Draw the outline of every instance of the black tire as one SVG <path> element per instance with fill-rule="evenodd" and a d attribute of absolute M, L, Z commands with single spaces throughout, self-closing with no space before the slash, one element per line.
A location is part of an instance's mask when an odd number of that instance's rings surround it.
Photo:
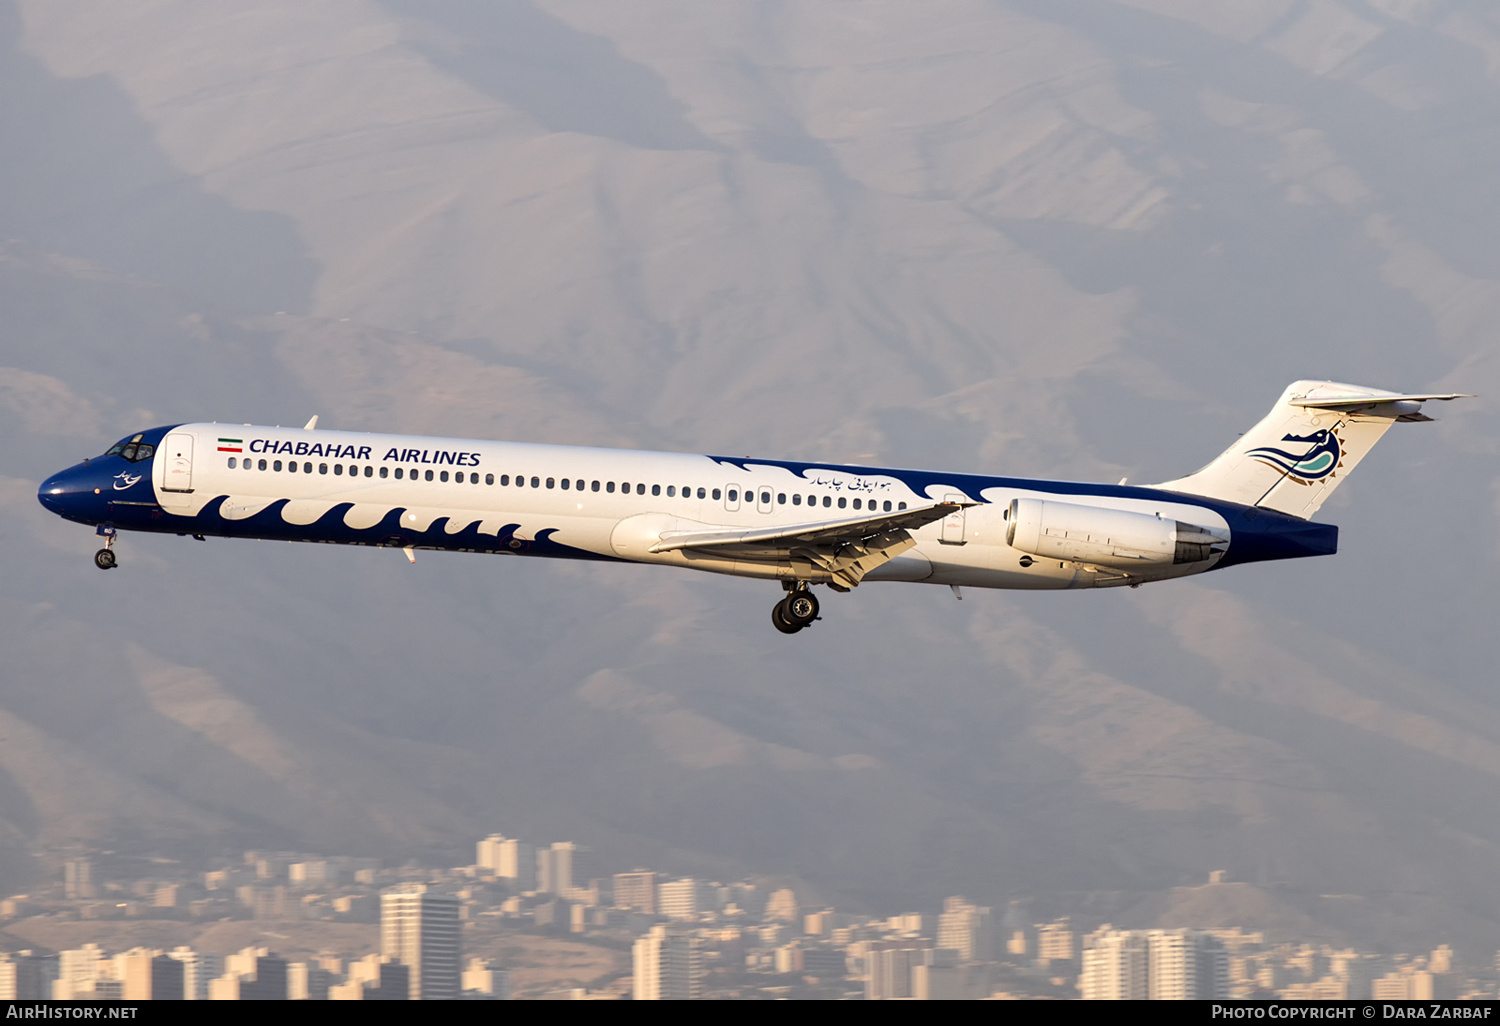
<path fill-rule="evenodd" d="M 810 590 L 801 590 L 790 594 L 783 601 L 783 616 L 788 622 L 801 626 L 807 626 L 817 619 L 819 612 L 819 602 Z"/>
<path fill-rule="evenodd" d="M 772 621 L 777 630 L 785 634 L 793 634 L 801 630 L 803 625 L 791 622 L 785 615 L 785 608 L 786 600 L 782 600 L 773 607 L 772 614 Z"/>
<path fill-rule="evenodd" d="M 95 563 L 98 568 L 104 570 L 115 568 L 117 563 L 115 555 L 111 549 L 104 548 L 97 551 L 94 558 Z"/>

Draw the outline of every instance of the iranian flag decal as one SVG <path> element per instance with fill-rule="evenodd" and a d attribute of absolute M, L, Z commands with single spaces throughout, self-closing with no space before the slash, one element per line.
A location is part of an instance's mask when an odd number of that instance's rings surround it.
<path fill-rule="evenodd" d="M 238 453 L 242 452 L 242 439 L 224 438 L 218 438 L 218 452 Z"/>

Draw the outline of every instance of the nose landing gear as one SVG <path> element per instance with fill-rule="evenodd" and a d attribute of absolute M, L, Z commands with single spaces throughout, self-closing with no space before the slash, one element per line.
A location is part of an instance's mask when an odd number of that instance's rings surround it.
<path fill-rule="evenodd" d="M 793 634 L 810 625 L 819 618 L 819 602 L 805 582 L 798 582 L 788 588 L 788 594 L 772 608 L 772 621 L 777 630 L 787 634 Z"/>
<path fill-rule="evenodd" d="M 112 548 L 117 533 L 113 527 L 101 526 L 97 528 L 96 533 L 105 539 L 105 547 L 97 551 L 94 556 L 95 565 L 103 571 L 117 567 L 117 560 Z"/>

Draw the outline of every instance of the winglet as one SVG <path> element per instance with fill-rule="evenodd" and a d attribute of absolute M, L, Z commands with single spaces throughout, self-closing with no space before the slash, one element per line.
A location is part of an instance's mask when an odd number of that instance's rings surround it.
<path fill-rule="evenodd" d="M 316 428 L 319 417 L 315 413 L 304 426 L 304 430 L 312 430 Z"/>

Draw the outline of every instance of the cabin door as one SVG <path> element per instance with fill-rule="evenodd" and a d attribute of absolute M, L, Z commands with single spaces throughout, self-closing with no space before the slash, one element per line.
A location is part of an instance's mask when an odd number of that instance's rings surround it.
<path fill-rule="evenodd" d="M 160 453 L 165 460 L 165 467 L 163 489 L 167 491 L 186 492 L 193 492 L 192 475 L 194 436 L 186 433 L 171 433 L 166 437 Z"/>

